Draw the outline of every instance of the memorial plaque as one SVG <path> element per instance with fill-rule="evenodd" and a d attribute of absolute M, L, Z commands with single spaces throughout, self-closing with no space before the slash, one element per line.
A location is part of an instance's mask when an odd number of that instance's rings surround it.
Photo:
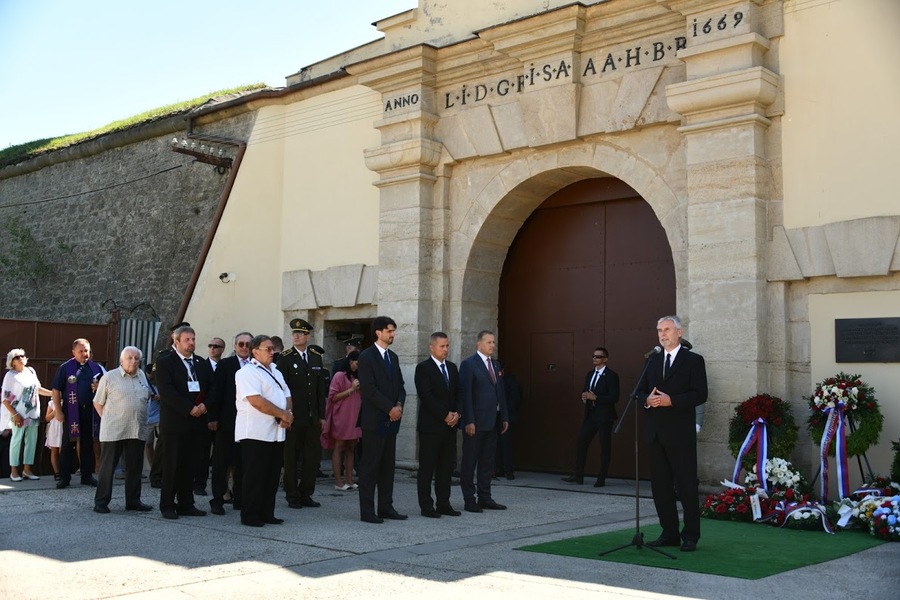
<path fill-rule="evenodd" d="M 854 362 L 858 363 L 877 362 L 900 362 L 900 317 L 896 318 L 835 319 L 835 359 L 837 363 Z"/>

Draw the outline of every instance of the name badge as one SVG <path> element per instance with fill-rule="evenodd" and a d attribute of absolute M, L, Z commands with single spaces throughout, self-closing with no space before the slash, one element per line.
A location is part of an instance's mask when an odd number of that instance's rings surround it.
<path fill-rule="evenodd" d="M 198 381 L 188 381 L 188 391 L 191 392 L 200 392 L 200 385 Z"/>

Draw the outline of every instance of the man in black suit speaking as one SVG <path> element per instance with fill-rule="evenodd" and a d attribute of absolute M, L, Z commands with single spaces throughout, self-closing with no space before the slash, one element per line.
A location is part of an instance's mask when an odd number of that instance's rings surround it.
<path fill-rule="evenodd" d="M 417 476 L 418 500 L 422 516 L 438 519 L 442 515 L 459 516 L 460 512 L 453 509 L 450 504 L 451 476 L 453 468 L 456 439 L 456 426 L 460 417 L 458 404 L 459 374 L 456 365 L 446 359 L 449 352 L 449 341 L 446 333 L 436 332 L 430 336 L 430 357 L 418 364 L 415 373 L 415 382 L 418 398 L 419 466 Z M 433 478 L 437 502 L 435 507 L 431 496 L 431 482 Z"/>
<path fill-rule="evenodd" d="M 477 352 L 460 363 L 460 391 L 464 429 L 461 474 L 461 487 L 467 512 L 481 513 L 483 509 L 502 510 L 507 507 L 493 500 L 491 493 L 491 480 L 494 472 L 498 430 L 498 423 L 501 435 L 507 430 L 509 420 L 505 396 L 505 386 L 502 375 L 493 358 L 496 347 L 495 335 L 487 330 L 479 332 L 476 343 Z"/>
<path fill-rule="evenodd" d="M 607 366 L 609 354 L 605 347 L 596 347 L 592 353 L 593 368 L 587 373 L 581 397 L 584 407 L 584 419 L 577 439 L 575 475 L 562 480 L 571 483 L 582 484 L 588 449 L 595 435 L 599 435 L 601 455 L 601 465 L 594 487 L 603 487 L 608 473 L 611 455 L 612 426 L 617 417 L 615 405 L 619 398 L 619 376 Z"/>
<path fill-rule="evenodd" d="M 695 408 L 706 402 L 708 394 L 705 361 L 701 355 L 693 353 L 681 343 L 683 331 L 680 319 L 676 316 L 665 316 L 657 322 L 658 338 L 663 351 L 651 356 L 645 377 L 641 383 L 638 397 L 643 400 L 646 413 L 646 434 L 650 449 L 652 493 L 662 531 L 659 539 L 648 542 L 648 546 L 681 546 L 681 551 L 695 551 L 700 537 L 700 513 L 698 492 Z M 683 505 L 684 526 L 680 533 L 675 491 Z"/>
<path fill-rule="evenodd" d="M 395 320 L 385 316 L 378 316 L 373 320 L 372 329 L 376 342 L 359 355 L 358 374 L 362 399 L 360 414 L 363 448 L 359 474 L 360 516 L 362 521 L 370 523 L 383 523 L 384 519 L 404 520 L 408 517 L 396 511 L 393 505 L 393 486 L 397 436 L 406 396 L 398 356 L 388 348 L 394 341 L 396 326 Z M 376 486 L 378 490 L 378 512 L 374 511 Z"/>

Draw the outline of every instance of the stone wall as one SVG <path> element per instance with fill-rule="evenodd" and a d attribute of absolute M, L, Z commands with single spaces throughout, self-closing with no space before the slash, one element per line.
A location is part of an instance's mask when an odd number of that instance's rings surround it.
<path fill-rule="evenodd" d="M 107 322 L 111 308 L 102 304 L 111 299 L 127 314 L 127 309 L 145 302 L 154 308 L 166 327 L 176 316 L 229 175 L 171 150 L 171 138 L 184 136 L 186 121 L 180 115 L 164 121 L 144 124 L 0 170 L 0 317 L 75 322 Z M 201 133 L 246 141 L 256 113 L 244 113 L 194 130 Z M 140 309 L 133 313 L 134 318 L 151 318 L 150 310 Z M 223 146 L 232 157 L 235 149 Z"/>

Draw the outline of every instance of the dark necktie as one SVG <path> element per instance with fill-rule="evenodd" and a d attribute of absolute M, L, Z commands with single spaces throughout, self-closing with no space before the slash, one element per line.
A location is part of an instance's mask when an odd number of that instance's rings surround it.
<path fill-rule="evenodd" d="M 664 368 L 664 372 L 663 374 L 664 378 L 667 377 L 671 367 L 671 354 L 667 353 Z"/>
<path fill-rule="evenodd" d="M 447 370 L 445 362 L 440 365 L 440 367 L 446 384 L 449 388 L 449 379 Z"/>
<path fill-rule="evenodd" d="M 184 362 L 186 363 L 188 370 L 189 374 L 189 378 L 192 382 L 196 380 L 196 373 L 194 367 L 193 362 L 191 358 L 184 358 Z"/>
<path fill-rule="evenodd" d="M 589 391 L 593 392 L 594 389 L 597 383 L 599 377 L 599 373 L 596 369 L 594 373 L 592 380 L 590 384 Z"/>
<path fill-rule="evenodd" d="M 492 361 L 489 357 L 487 360 L 487 364 L 490 377 L 493 383 L 496 384 L 496 378 L 492 365 Z"/>
<path fill-rule="evenodd" d="M 386 349 L 383 355 L 384 360 L 387 370 L 388 374 L 392 379 L 392 373 L 391 362 L 388 349 L 387 351 Z"/>
<path fill-rule="evenodd" d="M 301 359 L 306 366 L 308 366 L 309 363 L 308 362 L 306 352 L 302 352 L 301 355 Z"/>

